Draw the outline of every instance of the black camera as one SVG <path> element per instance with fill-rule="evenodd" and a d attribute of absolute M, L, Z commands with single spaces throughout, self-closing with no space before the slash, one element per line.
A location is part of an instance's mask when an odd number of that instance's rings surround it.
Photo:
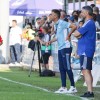
<path fill-rule="evenodd" d="M 36 36 L 40 37 L 38 38 L 43 38 L 44 36 L 44 34 L 40 31 L 42 30 L 36 30 Z"/>

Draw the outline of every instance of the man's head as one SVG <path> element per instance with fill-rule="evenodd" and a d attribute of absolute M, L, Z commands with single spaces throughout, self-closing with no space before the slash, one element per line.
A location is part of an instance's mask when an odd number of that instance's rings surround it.
<path fill-rule="evenodd" d="M 18 26 L 17 25 L 17 21 L 16 20 L 12 20 L 12 27 Z"/>
<path fill-rule="evenodd" d="M 79 23 L 79 27 L 82 27 L 84 23 L 84 20 L 81 20 Z"/>
<path fill-rule="evenodd" d="M 36 21 L 37 25 L 40 25 L 41 21 L 41 18 L 39 17 L 35 19 L 37 20 Z"/>
<path fill-rule="evenodd" d="M 99 8 L 98 7 L 94 7 L 93 9 L 93 13 L 97 15 L 98 13 L 99 15 Z"/>
<path fill-rule="evenodd" d="M 89 6 L 84 6 L 82 9 L 82 10 L 81 14 L 83 18 L 92 17 L 93 13 L 93 9 Z"/>
<path fill-rule="evenodd" d="M 60 10 L 60 15 L 61 13 L 60 18 L 63 19 L 66 17 L 66 13 L 63 9 L 61 12 Z"/>
<path fill-rule="evenodd" d="M 41 26 L 46 22 L 47 18 L 47 16 L 42 16 L 41 19 Z"/>
<path fill-rule="evenodd" d="M 72 17 L 73 16 L 77 15 L 78 17 L 79 13 L 78 10 L 74 10 L 72 13 Z"/>
<path fill-rule="evenodd" d="M 56 9 L 53 9 L 51 13 L 52 17 L 52 21 L 56 21 L 60 19 L 60 11 Z"/>
<path fill-rule="evenodd" d="M 52 15 L 50 13 L 48 16 L 48 21 L 52 21 Z"/>

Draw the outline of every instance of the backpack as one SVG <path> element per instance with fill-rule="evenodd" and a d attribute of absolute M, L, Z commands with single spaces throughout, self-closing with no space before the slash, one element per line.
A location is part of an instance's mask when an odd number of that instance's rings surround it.
<path fill-rule="evenodd" d="M 34 51 L 35 49 L 35 44 L 36 44 L 34 40 L 30 40 L 28 45 L 28 49 L 29 48 Z"/>
<path fill-rule="evenodd" d="M 50 77 L 55 76 L 55 72 L 51 71 L 53 70 L 46 70 L 48 69 L 44 70 L 45 71 L 41 72 L 40 76 L 47 77 L 45 76 L 49 76 Z"/>

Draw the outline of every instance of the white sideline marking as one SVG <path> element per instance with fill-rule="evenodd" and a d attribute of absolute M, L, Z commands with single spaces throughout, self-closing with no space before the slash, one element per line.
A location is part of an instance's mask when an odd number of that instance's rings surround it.
<path fill-rule="evenodd" d="M 52 92 L 48 90 L 47 89 L 36 86 L 34 86 L 30 84 L 19 82 L 11 80 L 6 78 L 0 77 L 0 79 L 14 83 L 26 86 L 31 87 L 42 90 L 48 92 Z"/>
<path fill-rule="evenodd" d="M 100 93 L 99 91 L 95 91 L 96 93 Z"/>
<path fill-rule="evenodd" d="M 49 92 L 54 93 L 51 91 L 47 90 L 47 89 L 36 86 L 34 86 L 30 84 L 19 82 L 8 79 L 9 78 L 0 77 L 0 79 L 14 83 L 26 86 L 30 87 L 41 90 L 47 92 Z M 81 99 L 82 100 L 89 100 L 86 98 L 81 98 L 81 97 L 70 94 L 64 94 L 67 95 L 77 97 Z"/>

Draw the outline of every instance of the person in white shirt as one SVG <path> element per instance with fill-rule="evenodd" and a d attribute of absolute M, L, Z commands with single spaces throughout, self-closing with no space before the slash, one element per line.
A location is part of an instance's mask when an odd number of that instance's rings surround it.
<path fill-rule="evenodd" d="M 17 21 L 16 20 L 12 20 L 12 27 L 10 31 L 9 38 L 10 54 L 11 60 L 10 58 L 11 61 L 11 66 L 13 62 L 14 65 L 15 64 L 19 65 L 18 64 L 20 63 L 21 59 L 21 39 L 22 29 L 21 28 L 17 26 Z"/>

